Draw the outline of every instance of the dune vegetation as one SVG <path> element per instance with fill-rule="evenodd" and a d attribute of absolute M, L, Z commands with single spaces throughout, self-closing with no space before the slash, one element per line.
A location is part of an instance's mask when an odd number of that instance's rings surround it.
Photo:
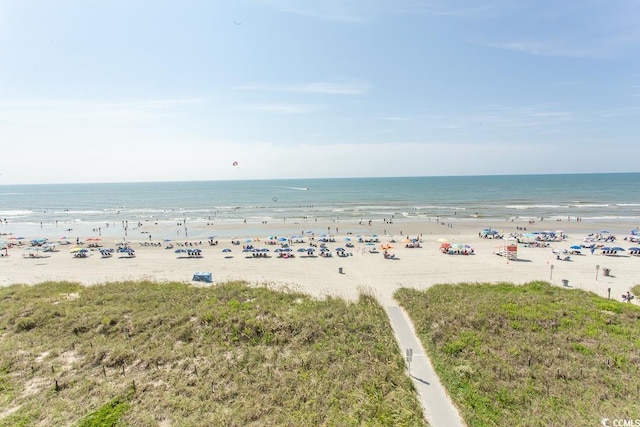
<path fill-rule="evenodd" d="M 599 425 L 602 418 L 632 420 L 640 419 L 640 308 L 636 305 L 607 299 L 581 290 L 559 288 L 543 282 L 533 282 L 522 286 L 507 284 L 474 284 L 440 285 L 421 291 L 405 288 L 397 291 L 395 297 L 410 315 L 420 338 L 441 380 L 469 426 L 564 426 Z"/>
<path fill-rule="evenodd" d="M 354 303 L 335 298 L 319 300 L 291 291 L 277 291 L 238 282 L 209 287 L 198 287 L 177 283 L 125 282 L 86 287 L 71 283 L 48 282 L 35 286 L 13 286 L 0 289 L 0 426 L 62 425 L 85 426 L 210 426 L 329 425 L 352 426 L 370 425 L 419 426 L 426 423 L 384 310 L 372 296 L 363 295 Z"/>

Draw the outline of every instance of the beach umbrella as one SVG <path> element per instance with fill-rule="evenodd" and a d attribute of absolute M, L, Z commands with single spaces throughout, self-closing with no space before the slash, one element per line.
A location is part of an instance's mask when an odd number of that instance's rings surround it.
<path fill-rule="evenodd" d="M 632 251 L 640 251 L 640 247 L 630 247 L 629 250 Z"/>
<path fill-rule="evenodd" d="M 187 251 L 184 249 L 177 249 L 173 252 L 178 253 L 184 253 Z"/>
<path fill-rule="evenodd" d="M 344 240 L 345 241 L 349 242 L 350 240 L 351 242 L 351 238 L 347 237 L 345 237 Z"/>
<path fill-rule="evenodd" d="M 252 242 L 252 239 L 245 239 L 244 242 L 247 243 Z"/>
<path fill-rule="evenodd" d="M 612 247 L 611 249 L 615 251 L 625 251 L 625 249 L 621 247 Z"/>
<path fill-rule="evenodd" d="M 581 249 L 581 246 L 577 245 L 573 245 L 569 247 L 571 248 L 570 249 L 578 250 Z"/>
<path fill-rule="evenodd" d="M 341 247 L 334 249 L 339 252 L 344 252 L 345 250 L 344 248 Z"/>
<path fill-rule="evenodd" d="M 306 248 L 301 248 L 297 249 L 297 252 L 302 253 L 302 252 L 306 252 L 309 250 Z"/>
<path fill-rule="evenodd" d="M 223 253 L 227 253 L 231 252 L 231 249 L 227 248 L 226 248 L 222 250 Z"/>
<path fill-rule="evenodd" d="M 287 238 L 283 237 L 281 237 L 277 239 L 278 241 L 282 242 L 287 241 Z"/>

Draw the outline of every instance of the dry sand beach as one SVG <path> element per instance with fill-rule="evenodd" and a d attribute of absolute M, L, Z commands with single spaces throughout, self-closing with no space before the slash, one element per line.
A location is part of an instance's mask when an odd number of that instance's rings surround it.
<path fill-rule="evenodd" d="M 217 226 L 214 231 L 204 223 L 190 223 L 189 239 L 178 236 L 172 242 L 158 241 L 152 237 L 166 234 L 163 224 L 146 223 L 128 233 L 127 240 L 137 256 L 129 258 L 116 253 L 110 258 L 103 258 L 97 248 L 88 248 L 87 239 L 97 239 L 96 230 L 74 230 L 70 238 L 72 245 L 59 245 L 56 252 L 48 252 L 46 257 L 24 257 L 23 253 L 30 239 L 45 237 L 56 243 L 64 232 L 52 227 L 30 232 L 20 241 L 16 237 L 25 230 L 13 230 L 10 225 L 3 226 L 1 240 L 25 244 L 7 249 L 8 256 L 0 257 L 0 285 L 33 284 L 45 281 L 71 281 L 89 285 L 112 281 L 139 280 L 190 282 L 194 272 L 211 272 L 215 282 L 243 280 L 251 283 L 290 288 L 321 297 L 329 295 L 352 299 L 364 291 L 374 293 L 383 305 L 391 304 L 393 292 L 400 287 L 424 288 L 437 283 L 480 282 L 512 282 L 517 284 L 541 279 L 562 287 L 567 280 L 569 288 L 583 289 L 605 296 L 621 300 L 621 295 L 639 282 L 640 258 L 622 250 L 615 257 L 583 249 L 581 255 L 572 255 L 569 261 L 558 260 L 553 250 L 560 251 L 581 243 L 587 234 L 607 230 L 618 237 L 614 245 L 626 248 L 639 245 L 623 240 L 636 225 L 618 222 L 579 222 L 571 221 L 516 222 L 498 221 L 464 221 L 449 223 L 417 221 L 390 224 L 379 222 L 371 225 L 343 222 L 313 223 L 313 230 L 327 230 L 336 242 L 325 243 L 332 253 L 333 257 L 309 256 L 296 251 L 314 242 L 319 245 L 320 233 L 309 234 L 309 224 L 288 223 L 272 224 L 240 224 Z M 495 255 L 505 244 L 505 240 L 479 238 L 479 231 L 489 227 L 506 236 L 510 234 L 546 230 L 562 230 L 567 237 L 563 242 L 551 242 L 548 247 L 527 247 L 518 244 L 518 261 Z M 281 259 L 274 250 L 279 247 L 278 237 L 288 238 L 293 235 L 301 236 L 303 242 L 290 244 L 294 258 Z M 474 255 L 445 255 L 439 249 L 443 241 L 470 245 L 474 250 Z M 89 251 L 87 258 L 75 258 L 69 248 L 75 246 L 76 236 Z M 268 256 L 257 258 L 241 250 L 244 245 L 270 249 Z M 98 245 L 113 248 L 124 239 L 102 233 Z M 202 258 L 189 258 L 174 252 L 178 248 L 201 249 Z M 384 259 L 382 247 L 389 243 L 395 259 Z M 407 237 L 420 240 L 421 248 L 406 248 Z M 379 241 L 372 245 L 358 242 L 358 235 L 367 240 L 376 235 Z M 232 237 L 216 237 L 218 244 L 212 247 L 207 240 L 210 234 Z M 334 250 L 339 247 L 345 248 L 349 256 L 339 258 Z M 345 247 L 347 237 L 352 240 L 353 248 Z M 270 235 L 278 244 L 266 244 Z"/>

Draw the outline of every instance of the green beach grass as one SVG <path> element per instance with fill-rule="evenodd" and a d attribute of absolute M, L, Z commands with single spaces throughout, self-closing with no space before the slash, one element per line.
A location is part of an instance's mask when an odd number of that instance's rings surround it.
<path fill-rule="evenodd" d="M 196 287 L 181 283 L 125 282 L 86 287 L 71 283 L 50 282 L 35 286 L 13 286 L 0 289 L 0 426 L 64 425 L 81 426 L 212 426 L 324 425 L 349 426 L 425 426 L 421 408 L 383 308 L 371 296 L 362 295 L 356 303 L 337 299 L 317 300 L 303 294 L 249 286 L 239 282 L 210 287 Z"/>
<path fill-rule="evenodd" d="M 522 286 L 507 284 L 474 284 L 440 285 L 421 291 L 405 288 L 397 291 L 395 297 L 410 315 L 420 338 L 440 378 L 469 426 L 569 426 L 600 425 L 602 418 L 635 420 L 640 418 L 640 308 L 635 305 L 606 299 L 585 291 L 564 289 L 542 282 L 533 282 Z"/>

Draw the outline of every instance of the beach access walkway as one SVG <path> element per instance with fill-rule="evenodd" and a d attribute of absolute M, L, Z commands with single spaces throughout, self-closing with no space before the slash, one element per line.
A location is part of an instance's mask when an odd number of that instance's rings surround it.
<path fill-rule="evenodd" d="M 397 305 L 385 307 L 398 344 L 405 357 L 409 370 L 409 374 L 415 386 L 427 420 L 432 427 L 462 427 L 466 426 L 457 409 L 453 404 L 439 380 L 428 357 L 425 353 L 422 346 L 406 313 Z M 406 360 L 410 353 L 410 361 Z"/>

